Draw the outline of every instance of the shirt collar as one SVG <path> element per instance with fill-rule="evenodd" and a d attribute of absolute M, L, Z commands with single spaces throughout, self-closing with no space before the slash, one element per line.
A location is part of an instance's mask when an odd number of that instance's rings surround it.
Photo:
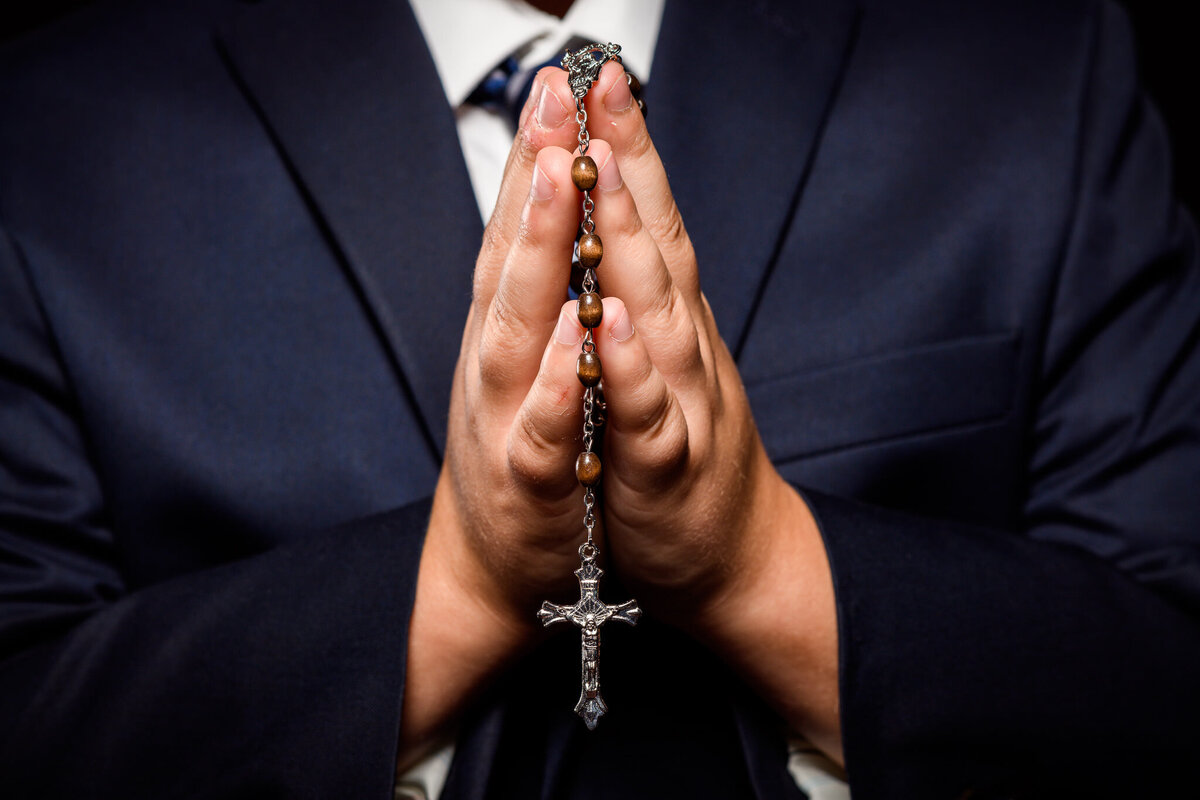
<path fill-rule="evenodd" d="M 522 47 L 528 48 L 520 57 L 520 67 L 526 68 L 545 61 L 562 50 L 564 44 L 574 35 L 598 42 L 615 42 L 622 45 L 622 61 L 644 81 L 648 80 L 665 0 L 576 0 L 564 18 L 560 19 L 537 9 L 522 0 L 409 0 L 432 55 L 447 98 L 452 107 L 459 106 L 484 77 L 502 60 Z"/>

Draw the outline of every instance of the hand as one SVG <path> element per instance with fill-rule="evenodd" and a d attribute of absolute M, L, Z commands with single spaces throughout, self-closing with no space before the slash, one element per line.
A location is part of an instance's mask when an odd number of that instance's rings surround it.
<path fill-rule="evenodd" d="M 605 254 L 597 271 L 606 312 L 596 336 L 608 402 L 603 493 L 608 558 L 649 611 L 692 634 L 729 660 L 798 729 L 836 758 L 841 756 L 837 712 L 837 637 L 832 584 L 824 547 L 808 506 L 776 471 L 765 453 L 736 367 L 700 288 L 695 255 L 663 169 L 618 64 L 607 64 L 587 99 L 593 158 L 599 167 L 594 216 Z"/>
<path fill-rule="evenodd" d="M 573 465 L 580 446 L 582 389 L 574 373 L 581 335 L 574 320 L 574 303 L 564 309 L 571 253 L 580 213 L 579 197 L 569 177 L 575 140 L 574 103 L 563 71 L 548 67 L 539 73 L 508 160 L 497 204 L 487 229 L 476 265 L 473 296 L 452 389 L 446 451 L 421 562 L 411 627 L 399 767 L 412 763 L 481 686 L 539 634 L 535 613 L 541 599 L 569 594 L 577 566 L 583 511 Z M 554 332 L 564 312 L 566 321 L 557 337 Z"/>

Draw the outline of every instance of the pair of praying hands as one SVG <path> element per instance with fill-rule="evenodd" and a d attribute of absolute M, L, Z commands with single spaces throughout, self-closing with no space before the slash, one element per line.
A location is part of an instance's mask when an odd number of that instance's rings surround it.
<path fill-rule="evenodd" d="M 837 713 L 837 639 L 831 580 L 819 534 L 803 499 L 776 473 L 759 438 L 738 372 L 699 286 L 695 256 L 662 166 L 619 63 L 609 62 L 586 98 L 592 157 L 598 166 L 594 218 L 605 247 L 599 273 L 604 319 L 594 333 L 605 381 L 606 416 L 600 545 L 608 563 L 648 612 L 690 634 L 731 663 L 795 727 L 836 758 L 841 753 Z M 535 613 L 542 600 L 570 596 L 583 538 L 581 491 L 574 469 L 582 426 L 582 391 L 575 369 L 583 333 L 573 301 L 564 304 L 570 255 L 580 219 L 580 195 L 570 178 L 577 132 L 574 101 L 562 69 L 542 69 L 525 108 L 475 269 L 473 301 L 466 324 L 451 399 L 446 453 L 422 559 L 411 628 L 399 767 L 412 762 L 487 680 L 541 636 Z"/>

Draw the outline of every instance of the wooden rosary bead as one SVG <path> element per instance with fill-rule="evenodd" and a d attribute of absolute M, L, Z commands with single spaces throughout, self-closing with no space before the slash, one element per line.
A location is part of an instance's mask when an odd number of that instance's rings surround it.
<path fill-rule="evenodd" d="M 594 160 L 590 156 L 582 155 L 575 158 L 571 172 L 572 181 L 579 191 L 590 191 L 596 186 L 598 175 L 598 169 Z"/>
<path fill-rule="evenodd" d="M 584 487 L 592 487 L 599 483 L 602 469 L 599 457 L 594 452 L 583 452 L 577 457 L 576 466 L 577 479 Z"/>
<path fill-rule="evenodd" d="M 577 364 L 577 374 L 580 381 L 585 387 L 593 387 L 597 385 L 601 378 L 601 365 L 599 357 L 594 353 L 585 352 L 580 354 Z"/>
<path fill-rule="evenodd" d="M 587 292 L 579 295 L 577 302 L 577 313 L 580 324 L 587 328 L 595 328 L 600 325 L 603 317 L 603 308 L 600 296 L 594 292 Z"/>
<path fill-rule="evenodd" d="M 593 233 L 582 235 L 578 242 L 579 263 L 586 269 L 594 269 L 599 266 L 603 256 L 603 246 L 600 237 Z"/>

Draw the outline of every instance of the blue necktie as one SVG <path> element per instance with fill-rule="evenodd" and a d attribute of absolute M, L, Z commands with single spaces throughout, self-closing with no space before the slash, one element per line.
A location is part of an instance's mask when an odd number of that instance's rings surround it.
<path fill-rule="evenodd" d="M 520 70 L 517 58 L 509 56 L 492 70 L 470 94 L 466 101 L 483 108 L 505 113 L 515 129 L 522 109 L 527 99 L 538 71 L 544 66 L 559 66 L 562 55 L 556 55 L 528 70 Z"/>
<path fill-rule="evenodd" d="M 465 100 L 480 107 L 506 114 L 515 130 L 518 124 L 521 111 L 529 95 L 538 71 L 545 66 L 561 66 L 561 52 L 527 70 L 521 70 L 517 58 L 511 55 L 494 67 Z M 645 114 L 646 109 L 642 96 L 642 87 L 636 77 L 631 77 L 631 89 L 638 104 Z M 585 40 L 574 37 L 566 45 L 573 49 L 587 44 Z"/>

